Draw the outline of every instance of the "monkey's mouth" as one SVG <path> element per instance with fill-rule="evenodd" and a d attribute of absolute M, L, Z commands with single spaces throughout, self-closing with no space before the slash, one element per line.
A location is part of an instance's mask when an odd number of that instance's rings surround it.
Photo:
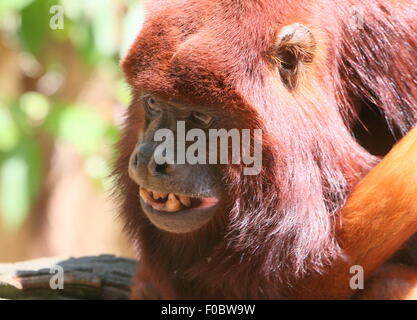
<path fill-rule="evenodd" d="M 218 202 L 218 198 L 214 197 L 195 197 L 181 194 L 160 192 L 140 187 L 139 193 L 141 198 L 144 202 L 147 205 L 158 211 L 172 213 L 178 212 L 186 210 L 197 209 L 201 209 L 214 207 Z"/>

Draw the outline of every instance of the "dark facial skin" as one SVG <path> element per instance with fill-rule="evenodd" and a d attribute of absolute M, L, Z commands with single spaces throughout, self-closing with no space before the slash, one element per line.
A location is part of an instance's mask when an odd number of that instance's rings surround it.
<path fill-rule="evenodd" d="M 190 106 L 184 104 L 169 102 L 152 95 L 146 94 L 141 97 L 145 116 L 145 125 L 141 137 L 132 153 L 129 164 L 129 175 L 138 185 L 138 191 L 141 197 L 141 204 L 144 212 L 151 222 L 160 229 L 173 233 L 187 233 L 195 231 L 207 224 L 216 214 L 224 209 L 224 190 L 222 186 L 220 169 L 214 165 L 204 164 L 157 164 L 154 157 L 155 150 L 161 142 L 154 140 L 155 132 L 159 129 L 170 129 L 174 133 L 175 141 L 177 137 L 177 121 L 185 121 L 186 130 L 197 128 L 207 131 L 215 120 L 211 115 L 196 110 Z M 186 146 L 194 142 L 188 142 Z M 177 155 L 175 150 L 175 159 Z"/>

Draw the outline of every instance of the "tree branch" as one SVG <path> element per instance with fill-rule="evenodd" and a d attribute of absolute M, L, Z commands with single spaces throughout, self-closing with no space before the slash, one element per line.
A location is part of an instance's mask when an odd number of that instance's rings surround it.
<path fill-rule="evenodd" d="M 131 281 L 136 267 L 136 262 L 133 260 L 117 257 L 110 255 L 102 255 L 98 256 L 93 256 L 77 258 L 50 258 L 27 261 L 18 263 L 0 264 L 0 299 L 127 299 L 130 292 Z M 61 284 L 63 288 L 55 288 Z"/>

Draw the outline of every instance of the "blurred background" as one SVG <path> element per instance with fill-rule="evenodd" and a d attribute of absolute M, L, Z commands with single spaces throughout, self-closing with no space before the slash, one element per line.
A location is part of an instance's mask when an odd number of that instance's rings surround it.
<path fill-rule="evenodd" d="M 143 3 L 139 0 L 0 0 L 0 262 L 10 262 L 46 256 L 74 256 L 110 253 L 128 257 L 133 257 L 132 249 L 122 231 L 121 223 L 117 218 L 117 208 L 110 195 L 112 180 L 108 177 L 111 170 L 111 163 L 115 156 L 113 144 L 119 139 L 119 127 L 130 98 L 129 89 L 125 83 L 119 67 L 120 60 L 139 31 L 143 20 Z"/>

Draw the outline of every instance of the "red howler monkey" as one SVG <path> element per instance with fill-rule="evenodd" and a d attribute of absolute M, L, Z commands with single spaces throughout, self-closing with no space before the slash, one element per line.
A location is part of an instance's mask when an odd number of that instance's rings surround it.
<path fill-rule="evenodd" d="M 349 288 L 348 267 L 355 263 L 363 266 L 367 277 L 397 252 L 391 261 L 396 268 L 402 263 L 415 263 L 403 245 L 417 230 L 417 209 L 414 202 L 416 175 L 413 168 L 416 153 L 410 146 L 415 140 L 415 133 L 370 173 L 366 175 L 403 135 L 417 123 L 417 18 L 416 1 L 372 0 L 330 0 L 308 1 L 270 0 L 154 0 L 149 2 L 146 23 L 121 65 L 134 94 L 119 147 L 120 154 L 116 167 L 122 215 L 129 233 L 140 253 L 140 266 L 135 282 L 133 297 L 183 299 L 214 298 L 244 299 L 349 298 L 360 295 Z M 158 129 L 171 129 L 176 137 L 179 120 L 189 130 L 197 128 L 206 133 L 210 129 L 262 129 L 262 168 L 258 175 L 244 175 L 245 165 L 160 163 L 154 159 L 160 142 L 154 140 Z M 393 267 L 369 279 L 369 291 L 360 292 L 362 298 L 406 298 L 405 294 L 392 290 L 378 296 L 379 287 L 391 287 L 398 275 Z M 409 267 L 410 286 L 414 285 L 413 268 Z"/>

